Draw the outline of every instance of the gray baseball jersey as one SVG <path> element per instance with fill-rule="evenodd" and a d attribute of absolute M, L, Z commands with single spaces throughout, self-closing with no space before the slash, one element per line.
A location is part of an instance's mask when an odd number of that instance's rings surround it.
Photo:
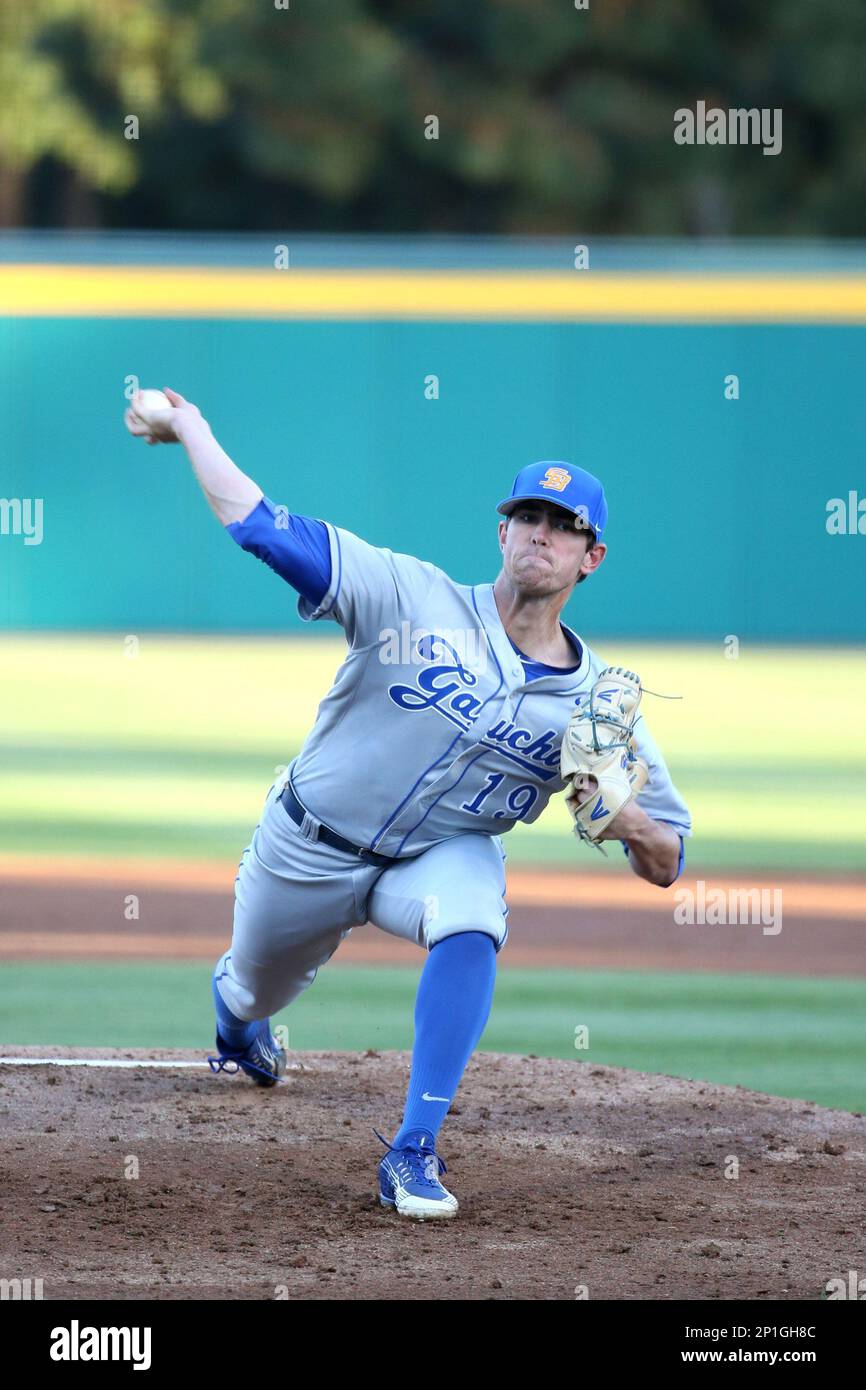
<path fill-rule="evenodd" d="M 346 529 L 326 524 L 331 554 L 331 585 L 318 606 L 301 596 L 297 610 L 306 621 L 331 620 L 343 627 L 350 646 L 331 689 L 319 706 L 316 723 L 286 775 L 313 815 L 354 843 L 393 857 L 413 856 L 450 837 L 470 832 L 500 837 L 518 822 L 536 822 L 552 795 L 565 787 L 559 773 L 560 744 L 571 712 L 587 696 L 599 672 L 608 664 L 565 628 L 581 655 L 579 668 L 529 679 L 499 617 L 492 584 L 460 585 L 433 564 L 368 543 Z M 649 768 L 649 782 L 636 800 L 650 817 L 671 824 L 682 837 L 691 835 L 691 818 L 641 715 L 635 726 L 635 741 Z"/>

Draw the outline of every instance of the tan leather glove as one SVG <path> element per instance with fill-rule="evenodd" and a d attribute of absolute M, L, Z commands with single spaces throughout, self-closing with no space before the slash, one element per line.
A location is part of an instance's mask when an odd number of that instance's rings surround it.
<path fill-rule="evenodd" d="M 646 762 L 638 755 L 633 739 L 633 731 L 642 692 L 640 679 L 635 673 L 619 667 L 610 667 L 602 671 L 591 689 L 588 699 L 573 711 L 563 739 L 560 764 L 562 779 L 567 782 L 566 802 L 574 821 L 574 832 L 582 840 L 605 852 L 598 838 L 628 801 L 646 785 L 649 774 Z M 596 788 L 587 796 L 591 778 L 595 778 Z"/>

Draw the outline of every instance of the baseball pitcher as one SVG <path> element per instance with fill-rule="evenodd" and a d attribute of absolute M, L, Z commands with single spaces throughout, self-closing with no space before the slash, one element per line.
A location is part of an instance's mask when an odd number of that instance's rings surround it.
<path fill-rule="evenodd" d="M 212 510 L 233 539 L 296 590 L 302 619 L 338 623 L 347 638 L 346 656 L 297 757 L 271 789 L 237 875 L 232 943 L 215 967 L 213 987 L 217 1024 L 215 1069 L 241 1069 L 259 1085 L 275 1085 L 287 1062 L 271 1031 L 270 1016 L 299 997 L 355 925 L 368 922 L 427 951 L 417 993 L 412 1064 L 402 1123 L 379 1161 L 379 1200 L 402 1215 L 422 1220 L 454 1217 L 458 1202 L 440 1180 L 446 1169 L 436 1149 L 439 1132 L 491 1010 L 497 955 L 508 938 L 503 836 L 517 823 L 537 821 L 552 795 L 564 791 L 577 837 L 591 849 L 620 840 L 633 872 L 664 888 L 682 872 L 684 837 L 691 835 L 690 815 L 640 714 L 641 684 L 635 673 L 606 665 L 559 617 L 567 599 L 603 564 L 608 506 L 599 480 L 569 463 L 544 461 L 523 467 L 497 511 L 501 569 L 494 583 L 458 584 L 434 564 L 372 545 L 346 529 L 275 506 L 223 451 L 197 407 L 167 387 L 167 406 L 149 410 L 134 397 L 124 417 L 129 431 L 153 444 L 181 442 Z"/>

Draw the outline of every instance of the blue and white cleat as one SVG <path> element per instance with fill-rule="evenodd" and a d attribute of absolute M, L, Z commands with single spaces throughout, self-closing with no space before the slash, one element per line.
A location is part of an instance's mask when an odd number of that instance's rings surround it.
<path fill-rule="evenodd" d="M 230 1048 L 217 1033 L 216 1040 L 217 1057 L 208 1056 L 208 1062 L 212 1071 L 216 1073 L 224 1071 L 230 1074 L 240 1069 L 253 1080 L 256 1085 L 263 1087 L 272 1087 L 284 1076 L 287 1065 L 286 1053 L 279 1045 L 270 1028 L 269 1020 L 264 1018 L 250 1043 L 243 1049 Z"/>
<path fill-rule="evenodd" d="M 441 1174 L 447 1171 L 444 1162 L 436 1153 L 429 1136 L 421 1130 L 408 1136 L 410 1142 L 396 1150 L 375 1130 L 377 1136 L 388 1151 L 379 1164 L 379 1195 L 381 1205 L 395 1208 L 400 1215 L 421 1221 L 453 1218 L 458 1212 L 457 1198 L 443 1186 L 439 1179 Z"/>

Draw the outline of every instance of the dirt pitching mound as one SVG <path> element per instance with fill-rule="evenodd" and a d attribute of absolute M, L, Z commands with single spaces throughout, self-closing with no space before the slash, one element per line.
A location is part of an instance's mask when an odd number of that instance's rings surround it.
<path fill-rule="evenodd" d="M 135 1070 L 0 1066 L 0 1133 L 2 1137 L 2 1277 L 43 1278 L 45 1298 L 450 1299 L 820 1299 L 827 1281 L 863 1264 L 859 1223 L 866 1193 L 866 1121 L 860 1116 L 732 1088 L 569 1061 L 485 1054 L 474 1057 L 439 1142 L 461 1210 L 455 1222 L 418 1225 L 378 1206 L 375 1169 L 382 1150 L 370 1127 L 390 1134 L 397 1123 L 408 1071 L 408 1054 L 298 1053 L 284 1085 L 263 1092 L 241 1077 L 212 1076 L 207 1070 Z M 50 1056 L 197 1060 L 195 1054 L 50 1049 Z M 5 1056 L 46 1056 L 46 1050 L 5 1047 Z"/>

